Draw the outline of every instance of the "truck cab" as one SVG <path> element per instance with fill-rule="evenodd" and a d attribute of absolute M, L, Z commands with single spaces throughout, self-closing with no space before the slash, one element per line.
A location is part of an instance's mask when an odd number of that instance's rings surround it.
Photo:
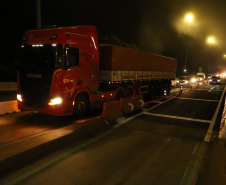
<path fill-rule="evenodd" d="M 53 115 L 69 115 L 73 114 L 74 106 L 78 94 L 83 94 L 79 104 L 80 109 L 86 108 L 82 102 L 87 101 L 88 103 L 90 96 L 89 94 L 97 91 L 99 86 L 99 50 L 97 38 L 96 29 L 94 26 L 78 26 L 74 27 L 64 27 L 39 30 L 33 30 L 25 32 L 22 40 L 21 49 L 22 54 L 20 67 L 18 70 L 18 108 L 21 110 L 30 110 L 34 109 L 41 113 L 45 113 Z M 90 106 L 86 104 L 85 106 Z"/>

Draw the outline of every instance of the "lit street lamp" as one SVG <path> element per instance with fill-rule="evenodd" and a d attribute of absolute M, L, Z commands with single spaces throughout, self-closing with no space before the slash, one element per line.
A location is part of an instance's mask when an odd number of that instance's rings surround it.
<path fill-rule="evenodd" d="M 187 24 L 188 32 L 190 31 L 190 24 L 193 20 L 193 15 L 192 14 L 188 14 L 185 16 L 185 20 Z M 184 73 L 188 72 L 187 71 L 186 65 L 187 63 L 188 47 L 189 46 L 187 46 L 185 58 L 185 64 Z"/>
<path fill-rule="evenodd" d="M 213 37 L 209 37 L 207 40 L 207 41 L 209 44 L 213 44 L 214 42 L 214 38 Z"/>
<path fill-rule="evenodd" d="M 192 22 L 193 20 L 193 15 L 192 14 L 188 14 L 188 16 L 187 14 L 185 18 L 187 22 Z"/>

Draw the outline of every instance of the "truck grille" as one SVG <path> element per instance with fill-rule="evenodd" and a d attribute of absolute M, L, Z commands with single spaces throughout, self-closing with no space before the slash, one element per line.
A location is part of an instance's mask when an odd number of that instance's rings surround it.
<path fill-rule="evenodd" d="M 34 72 L 23 71 L 25 70 L 20 70 L 20 86 L 21 92 L 23 99 L 25 105 L 31 107 L 40 108 L 44 108 L 48 106 L 48 104 L 50 97 L 51 84 L 53 72 L 41 72 L 43 73 L 32 71 Z"/>

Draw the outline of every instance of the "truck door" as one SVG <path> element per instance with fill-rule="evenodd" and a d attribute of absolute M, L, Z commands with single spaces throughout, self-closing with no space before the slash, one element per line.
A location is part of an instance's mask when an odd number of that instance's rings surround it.
<path fill-rule="evenodd" d="M 63 89 L 65 98 L 69 98 L 73 96 L 74 93 L 82 83 L 82 73 L 81 69 L 79 65 L 79 49 L 77 48 L 66 46 L 65 49 L 65 57 L 64 70 L 65 74 L 63 80 L 64 87 Z"/>

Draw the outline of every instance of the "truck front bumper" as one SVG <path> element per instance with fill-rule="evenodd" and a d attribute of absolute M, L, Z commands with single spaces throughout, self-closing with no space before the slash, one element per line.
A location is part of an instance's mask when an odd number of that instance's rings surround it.
<path fill-rule="evenodd" d="M 18 109 L 22 111 L 37 111 L 39 113 L 51 115 L 58 116 L 68 116 L 73 114 L 73 109 L 71 103 L 72 102 L 68 102 L 58 105 L 52 105 L 45 108 L 29 107 L 23 104 L 23 102 L 18 101 Z"/>

